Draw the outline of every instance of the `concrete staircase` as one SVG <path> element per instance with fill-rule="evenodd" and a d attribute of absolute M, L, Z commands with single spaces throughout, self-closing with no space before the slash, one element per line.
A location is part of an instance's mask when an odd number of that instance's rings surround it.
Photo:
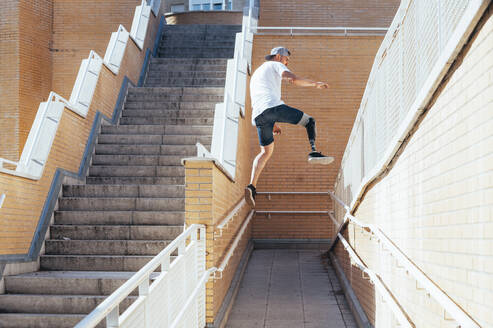
<path fill-rule="evenodd" d="M 181 158 L 196 155 L 196 141 L 210 148 L 215 103 L 222 102 L 227 58 L 233 57 L 235 33 L 241 30 L 240 26 L 185 25 L 181 26 L 167 26 L 164 30 L 159 50 L 159 57 L 151 60 L 145 87 L 129 89 L 120 121 L 118 126 L 102 125 L 85 185 L 64 185 L 54 223 L 50 228 L 50 239 L 45 242 L 45 254 L 40 257 L 40 271 L 5 277 L 6 294 L 0 296 L 0 327 L 72 327 L 183 231 L 185 198 L 184 169 L 181 165 Z M 134 292 L 120 308 L 123 312 L 136 297 Z"/>

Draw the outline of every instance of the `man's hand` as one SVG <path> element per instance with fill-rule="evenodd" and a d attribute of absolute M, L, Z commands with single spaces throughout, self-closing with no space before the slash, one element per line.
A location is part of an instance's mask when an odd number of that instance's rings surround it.
<path fill-rule="evenodd" d="M 315 82 L 315 87 L 318 89 L 328 89 L 329 87 L 329 85 L 327 83 L 323 82 Z"/>
<path fill-rule="evenodd" d="M 281 134 L 281 130 L 279 126 L 275 124 L 274 125 L 273 130 L 273 134 L 275 135 L 279 135 Z"/>

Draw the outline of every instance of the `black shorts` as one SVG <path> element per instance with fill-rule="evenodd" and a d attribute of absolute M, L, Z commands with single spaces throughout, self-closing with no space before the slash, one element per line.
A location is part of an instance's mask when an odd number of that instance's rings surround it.
<path fill-rule="evenodd" d="M 303 112 L 295 108 L 283 104 L 278 106 L 267 109 L 255 118 L 255 122 L 257 129 L 259 140 L 261 146 L 266 146 L 270 144 L 274 141 L 273 132 L 273 127 L 276 122 L 295 124 L 298 124 L 303 116 Z"/>

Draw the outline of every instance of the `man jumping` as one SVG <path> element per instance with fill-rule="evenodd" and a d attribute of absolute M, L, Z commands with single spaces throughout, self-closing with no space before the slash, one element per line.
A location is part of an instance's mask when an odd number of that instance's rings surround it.
<path fill-rule="evenodd" d="M 328 84 L 324 82 L 317 82 L 299 77 L 292 73 L 287 67 L 289 61 L 290 51 L 283 47 L 272 48 L 270 55 L 265 56 L 266 61 L 253 73 L 250 84 L 250 88 L 252 107 L 252 122 L 257 128 L 261 151 L 253 161 L 250 184 L 245 189 L 245 197 L 248 204 L 253 207 L 255 206 L 256 189 L 257 181 L 261 172 L 272 155 L 274 148 L 274 140 L 273 135 L 281 134 L 281 129 L 274 123 L 279 122 L 301 125 L 306 128 L 311 149 L 308 155 L 308 162 L 318 164 L 330 164 L 335 158 L 326 156 L 316 151 L 315 142 L 316 134 L 315 119 L 299 110 L 286 105 L 281 99 L 281 83 L 283 78 L 293 85 L 304 87 L 315 87 L 319 89 L 328 89 Z"/>

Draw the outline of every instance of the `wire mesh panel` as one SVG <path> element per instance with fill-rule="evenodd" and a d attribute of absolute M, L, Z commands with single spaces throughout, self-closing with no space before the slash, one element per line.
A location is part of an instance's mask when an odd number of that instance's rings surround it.
<path fill-rule="evenodd" d="M 442 60 L 438 63 L 442 52 L 453 36 L 454 32 L 472 0 L 403 0 L 376 56 L 353 129 L 343 158 L 336 188 L 341 198 L 348 196 L 347 202 L 351 203 L 355 195 L 362 190 L 362 181 L 369 181 L 371 177 L 367 175 L 378 171 L 390 158 L 384 158 L 392 155 L 392 151 L 403 136 L 396 134 L 406 130 L 407 119 L 411 110 L 414 114 L 421 105 L 420 94 L 431 92 L 432 85 L 425 83 L 435 69 L 442 70 L 447 64 Z M 459 42 L 457 38 L 452 42 Z"/>

